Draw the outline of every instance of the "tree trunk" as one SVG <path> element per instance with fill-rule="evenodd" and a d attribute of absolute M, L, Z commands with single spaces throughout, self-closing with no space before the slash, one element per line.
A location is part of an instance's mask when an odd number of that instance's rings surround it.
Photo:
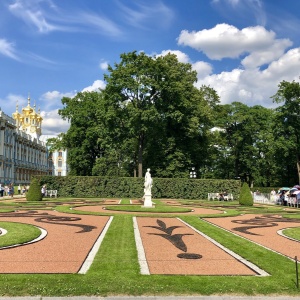
<path fill-rule="evenodd" d="M 299 146 L 299 137 L 300 136 L 296 135 L 297 151 L 297 155 L 296 153 L 297 157 L 296 156 L 297 161 L 297 166 L 298 180 L 298 184 L 300 184 L 300 159 L 299 148 L 298 144 Z"/>
<path fill-rule="evenodd" d="M 140 134 L 139 137 L 138 155 L 138 177 L 143 177 L 143 134 Z"/>
<path fill-rule="evenodd" d="M 298 179 L 298 184 L 300 184 L 300 162 L 299 155 L 296 156 L 298 156 L 297 159 L 297 165 Z"/>

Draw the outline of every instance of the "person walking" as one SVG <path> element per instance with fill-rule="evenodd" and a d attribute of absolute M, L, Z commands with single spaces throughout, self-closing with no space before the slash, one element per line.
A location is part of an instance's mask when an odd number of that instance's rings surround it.
<path fill-rule="evenodd" d="M 14 196 L 14 186 L 15 185 L 11 184 L 9 186 L 9 194 L 11 197 L 12 199 Z"/>
<path fill-rule="evenodd" d="M 19 183 L 18 188 L 18 195 L 22 194 L 21 193 L 21 185 Z"/>
<path fill-rule="evenodd" d="M 0 197 L 3 197 L 4 191 L 4 189 L 1 183 L 0 186 Z"/>
<path fill-rule="evenodd" d="M 42 197 L 45 197 L 46 195 L 46 185 L 43 185 L 41 189 Z"/>

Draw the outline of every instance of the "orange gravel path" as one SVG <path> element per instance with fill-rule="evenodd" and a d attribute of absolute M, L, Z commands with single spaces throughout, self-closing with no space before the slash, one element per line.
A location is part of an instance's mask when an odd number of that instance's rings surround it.
<path fill-rule="evenodd" d="M 137 221 L 144 248 L 147 261 L 149 268 L 150 274 L 195 275 L 256 275 L 256 273 L 251 269 L 201 235 L 199 234 L 176 218 L 150 218 L 138 217 Z M 164 231 L 164 226 L 159 226 L 158 222 L 165 224 L 169 232 Z"/>
<path fill-rule="evenodd" d="M 35 225 L 44 229 L 48 232 L 47 236 L 42 240 L 34 243 L 7 249 L 0 249 L 0 273 L 74 273 L 78 272 L 89 252 L 103 229 L 109 218 L 105 216 L 77 216 L 73 214 L 65 214 L 52 211 L 47 212 L 43 211 L 36 211 L 32 212 L 20 211 L 17 213 L 1 213 L 0 221 L 4 221 L 17 222 Z"/>
<path fill-rule="evenodd" d="M 205 219 L 207 221 L 221 227 L 245 238 L 255 242 L 274 251 L 282 254 L 292 259 L 296 256 L 300 257 L 300 242 L 290 239 L 279 234 L 278 231 L 287 228 L 296 227 L 300 227 L 300 219 L 289 219 L 276 215 L 242 215 L 244 216 L 221 218 L 222 219 L 212 218 Z"/>

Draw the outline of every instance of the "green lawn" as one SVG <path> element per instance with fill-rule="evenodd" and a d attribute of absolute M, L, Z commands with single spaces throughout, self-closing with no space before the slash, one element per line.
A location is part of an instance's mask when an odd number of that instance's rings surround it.
<path fill-rule="evenodd" d="M 182 214 L 181 218 L 196 228 L 267 272 L 272 275 L 267 277 L 249 276 L 186 276 L 140 275 L 134 236 L 132 215 L 118 214 L 115 210 L 113 220 L 90 269 L 85 275 L 75 274 L 0 274 L 0 296 L 23 296 L 27 295 L 38 296 L 78 296 L 82 295 L 90 296 L 125 295 L 217 295 L 227 294 L 236 295 L 283 295 L 300 296 L 300 291 L 296 288 L 295 267 L 294 262 L 276 253 L 269 251 L 264 248 L 207 223 L 197 216 Z M 272 213 L 289 215 L 300 218 L 300 209 L 289 214 L 280 207 L 260 207 L 250 208 L 240 207 L 235 203 L 230 203 L 226 209 L 228 215 L 243 213 Z M 60 205 L 54 203 L 54 207 L 67 212 L 78 212 L 69 209 L 76 204 Z M 208 207 L 208 201 L 198 201 L 196 206 Z M 63 203 L 74 202 L 74 199 L 64 199 Z M 165 214 L 172 217 L 172 211 Z M 180 201 L 186 204 L 191 202 Z M 97 200 L 102 205 L 101 200 Z"/>
<path fill-rule="evenodd" d="M 297 240 L 300 241 L 300 228 L 291 228 L 283 230 L 283 233 L 287 236 Z"/>
<path fill-rule="evenodd" d="M 4 229 L 8 232 L 5 234 L 0 236 L 0 247 L 5 247 L 9 246 L 28 242 L 33 240 L 37 238 L 41 235 L 41 230 L 39 229 L 35 226 L 29 224 L 25 224 L 12 222 L 0 222 L 0 228 Z"/>

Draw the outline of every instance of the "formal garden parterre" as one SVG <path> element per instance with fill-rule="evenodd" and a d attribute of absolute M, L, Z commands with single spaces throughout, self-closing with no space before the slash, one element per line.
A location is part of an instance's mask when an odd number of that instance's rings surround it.
<path fill-rule="evenodd" d="M 206 200 L 162 199 L 155 199 L 155 208 L 143 209 L 139 199 L 121 198 L 62 198 L 56 199 L 43 199 L 43 201 L 28 201 L 21 199 L 1 201 L 1 221 L 6 222 L 0 225 L 4 230 L 7 223 L 24 224 L 31 224 L 47 231 L 47 235 L 40 240 L 36 240 L 36 233 L 32 235 L 35 242 L 1 249 L 0 290 L 1 295 L 41 295 L 45 296 L 96 295 L 213 295 L 225 294 L 256 295 L 284 294 L 299 295 L 296 281 L 294 256 L 299 256 L 299 241 L 286 238 L 289 231 L 284 228 L 299 227 L 300 216 L 297 209 L 289 209 L 279 206 L 255 205 L 251 207 L 241 206 L 237 201 L 229 202 L 210 202 Z M 144 254 L 149 273 L 144 275 L 135 233 L 135 223 L 139 228 Z M 99 247 L 91 260 L 89 255 L 111 217 L 112 219 Z M 82 273 L 82 268 L 87 261 L 91 262 Z M 66 264 L 73 265 L 67 270 Z M 0 235 L 0 242 L 5 235 Z M 287 247 L 291 252 L 284 252 Z M 277 238 L 273 244 L 272 238 Z"/>

